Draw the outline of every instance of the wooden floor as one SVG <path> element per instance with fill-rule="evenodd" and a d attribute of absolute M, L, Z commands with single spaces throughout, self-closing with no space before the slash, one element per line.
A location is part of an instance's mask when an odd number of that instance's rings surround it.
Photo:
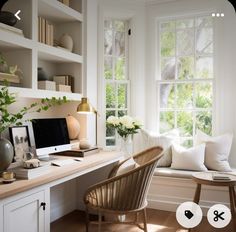
<path fill-rule="evenodd" d="M 148 215 L 148 232 L 187 232 L 187 230 L 182 228 L 177 222 L 175 217 L 175 213 L 171 212 L 162 211 L 158 210 L 148 209 L 147 213 Z M 84 212 L 80 211 L 75 211 L 71 213 L 56 221 L 51 224 L 51 232 L 85 232 L 85 216 Z M 235 232 L 231 223 L 226 228 L 222 229 L 216 229 L 209 225 L 206 218 L 204 218 L 200 225 L 192 230 L 194 232 Z M 102 228 L 102 232 L 113 232 L 117 231 L 122 232 L 140 232 L 143 231 L 134 226 L 122 225 L 103 225 Z M 90 232 L 97 232 L 97 226 L 95 225 L 90 225 Z"/>

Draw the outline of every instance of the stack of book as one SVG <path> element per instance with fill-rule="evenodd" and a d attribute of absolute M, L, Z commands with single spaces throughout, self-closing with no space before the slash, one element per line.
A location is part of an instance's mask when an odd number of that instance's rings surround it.
<path fill-rule="evenodd" d="M 57 90 L 57 91 L 68 92 L 74 92 L 74 80 L 73 76 L 69 75 L 56 75 L 52 78 L 54 79 L 52 80 L 56 82 Z"/>
<path fill-rule="evenodd" d="M 3 23 L 0 23 L 0 27 L 1 31 L 10 32 L 16 34 L 20 36 L 24 36 L 23 31 L 20 29 L 16 28 L 12 26 L 7 25 Z"/>
<path fill-rule="evenodd" d="M 0 82 L 2 82 L 6 81 L 10 83 L 18 84 L 20 83 L 20 79 L 19 76 L 13 74 L 3 73 L 0 72 Z"/>
<path fill-rule="evenodd" d="M 52 46 L 54 45 L 54 26 L 47 20 L 41 17 L 38 17 L 38 41 L 45 44 Z"/>
<path fill-rule="evenodd" d="M 37 168 L 27 169 L 22 167 L 18 167 L 11 170 L 12 171 L 16 174 L 16 178 L 23 179 L 32 179 L 40 176 L 43 175 L 47 174 L 50 170 L 50 163 L 49 163 L 47 164 L 46 164 Z"/>
<path fill-rule="evenodd" d="M 57 0 L 60 2 L 68 6 L 71 5 L 69 4 L 70 0 Z"/>

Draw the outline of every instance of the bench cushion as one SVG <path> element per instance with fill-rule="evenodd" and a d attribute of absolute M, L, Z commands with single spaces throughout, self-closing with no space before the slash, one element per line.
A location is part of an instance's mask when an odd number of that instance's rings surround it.
<path fill-rule="evenodd" d="M 168 168 L 163 167 L 160 167 L 156 168 L 154 172 L 154 176 L 162 176 L 169 177 L 184 178 L 188 178 L 190 179 L 194 173 L 197 173 L 197 171 L 193 171 L 179 170 Z"/>

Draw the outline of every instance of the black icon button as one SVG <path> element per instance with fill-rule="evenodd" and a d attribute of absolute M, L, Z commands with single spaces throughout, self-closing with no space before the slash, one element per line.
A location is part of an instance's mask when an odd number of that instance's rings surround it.
<path fill-rule="evenodd" d="M 185 212 L 184 213 L 186 217 L 190 220 L 194 215 L 190 210 L 185 210 Z"/>

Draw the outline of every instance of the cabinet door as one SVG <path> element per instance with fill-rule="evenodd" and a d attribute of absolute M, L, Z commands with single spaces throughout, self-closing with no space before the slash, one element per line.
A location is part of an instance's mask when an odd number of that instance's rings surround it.
<path fill-rule="evenodd" d="M 44 200 L 45 199 L 44 195 L 44 191 L 43 191 L 36 193 L 4 205 L 4 232 L 43 232 L 45 227 L 44 225 L 45 221 L 44 212 L 45 212 L 41 204 Z"/>

